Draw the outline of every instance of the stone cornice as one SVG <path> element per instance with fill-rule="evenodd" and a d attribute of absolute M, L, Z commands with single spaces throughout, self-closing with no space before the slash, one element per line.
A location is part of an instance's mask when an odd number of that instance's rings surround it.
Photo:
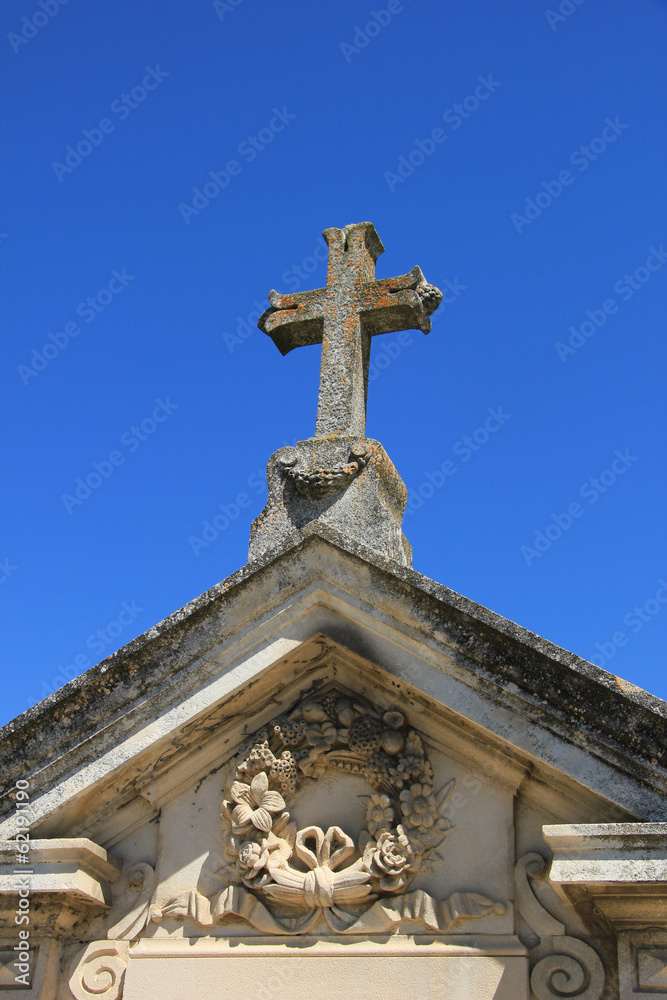
<path fill-rule="evenodd" d="M 554 854 L 548 879 L 562 898 L 576 905 L 586 896 L 590 897 L 597 908 L 617 930 L 639 927 L 660 927 L 667 930 L 667 910 L 665 906 L 665 891 L 667 887 L 667 823 L 622 823 L 618 824 L 581 824 L 543 827 L 543 835 Z"/>

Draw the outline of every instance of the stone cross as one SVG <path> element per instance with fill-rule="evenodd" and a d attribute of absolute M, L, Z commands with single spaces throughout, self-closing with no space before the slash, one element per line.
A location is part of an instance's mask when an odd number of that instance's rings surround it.
<path fill-rule="evenodd" d="M 330 435 L 364 437 L 371 336 L 415 328 L 427 334 L 431 330 L 430 315 L 442 301 L 441 291 L 426 282 L 419 266 L 399 277 L 375 280 L 375 263 L 384 248 L 371 222 L 363 222 L 340 229 L 330 228 L 323 232 L 329 251 L 326 288 L 281 295 L 273 290 L 269 294 L 270 306 L 259 319 L 258 326 L 271 337 L 283 355 L 297 347 L 321 343 L 322 350 L 318 407 L 315 437 Z"/>

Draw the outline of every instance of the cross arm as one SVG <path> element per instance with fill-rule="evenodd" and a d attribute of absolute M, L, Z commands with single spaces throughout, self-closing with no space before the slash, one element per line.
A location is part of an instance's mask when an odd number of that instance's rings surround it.
<path fill-rule="evenodd" d="M 324 305 L 326 296 L 326 289 L 317 289 L 312 291 L 281 294 L 272 289 L 268 295 L 270 306 L 259 318 L 258 327 L 270 337 L 283 355 L 298 347 L 321 343 L 323 338 Z"/>
<path fill-rule="evenodd" d="M 373 281 L 363 286 L 360 294 L 359 309 L 364 330 L 369 336 L 415 328 L 427 334 L 431 329 L 430 315 L 437 307 L 442 299 L 442 295 L 437 288 L 427 283 L 420 267 L 416 266 L 408 273 L 398 277 Z"/>

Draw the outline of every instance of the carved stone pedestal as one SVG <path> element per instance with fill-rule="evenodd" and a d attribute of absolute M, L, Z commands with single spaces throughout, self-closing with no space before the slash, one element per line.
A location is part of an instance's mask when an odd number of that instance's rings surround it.
<path fill-rule="evenodd" d="M 272 454 L 267 466 L 268 500 L 265 508 L 252 524 L 249 553 L 249 562 L 258 561 L 293 538 L 295 533 L 314 521 L 338 531 L 345 529 L 347 537 L 401 565 L 412 565 L 411 548 L 400 527 L 407 502 L 407 488 L 380 443 L 371 439 L 331 435 L 298 442 L 295 447 L 285 447 Z"/>

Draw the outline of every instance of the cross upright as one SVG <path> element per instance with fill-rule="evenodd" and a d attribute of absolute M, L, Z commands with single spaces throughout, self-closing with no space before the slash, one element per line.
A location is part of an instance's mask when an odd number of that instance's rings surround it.
<path fill-rule="evenodd" d="M 427 334 L 431 328 L 430 315 L 442 301 L 441 291 L 427 283 L 418 265 L 401 277 L 375 280 L 375 263 L 384 248 L 371 222 L 363 222 L 340 229 L 330 228 L 323 232 L 329 251 L 326 287 L 297 293 L 280 294 L 273 290 L 269 294 L 270 308 L 265 311 L 258 322 L 259 328 L 269 335 L 283 355 L 297 347 L 321 343 L 322 349 L 318 406 L 315 437 L 330 435 L 364 437 L 371 336 L 416 328 Z"/>

